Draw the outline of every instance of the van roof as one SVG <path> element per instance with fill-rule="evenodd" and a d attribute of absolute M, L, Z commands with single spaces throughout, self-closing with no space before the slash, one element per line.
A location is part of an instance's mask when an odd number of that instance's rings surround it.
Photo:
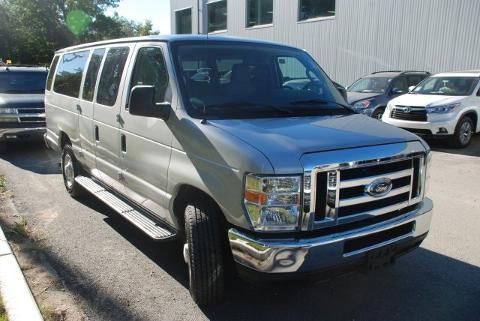
<path fill-rule="evenodd" d="M 99 46 L 124 43 L 141 42 L 153 42 L 157 41 L 164 42 L 191 41 L 229 41 L 249 43 L 266 44 L 280 45 L 282 46 L 294 48 L 293 46 L 290 46 L 276 42 L 272 42 L 268 41 L 251 39 L 249 38 L 217 36 L 207 35 L 157 35 L 153 36 L 135 37 L 115 39 L 83 44 L 78 45 L 69 47 L 56 51 L 56 55 L 57 54 L 83 49 Z"/>
<path fill-rule="evenodd" d="M 34 66 L 30 66 L 10 65 L 3 65 L 5 66 L 0 66 L 0 72 L 48 72 L 48 68 L 46 67 Z"/>

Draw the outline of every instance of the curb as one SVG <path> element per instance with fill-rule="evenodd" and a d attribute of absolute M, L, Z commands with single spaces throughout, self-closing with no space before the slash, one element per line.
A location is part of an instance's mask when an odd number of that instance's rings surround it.
<path fill-rule="evenodd" d="M 0 294 L 2 297 L 7 313 L 9 321 L 43 321 L 43 318 L 17 261 L 6 239 L 1 227 L 0 228 Z"/>

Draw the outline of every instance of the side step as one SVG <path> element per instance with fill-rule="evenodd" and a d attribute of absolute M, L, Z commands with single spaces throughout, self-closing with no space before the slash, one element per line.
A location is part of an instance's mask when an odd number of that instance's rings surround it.
<path fill-rule="evenodd" d="M 103 187 L 90 178 L 83 176 L 77 176 L 75 179 L 76 182 L 110 207 L 123 217 L 145 233 L 153 239 L 158 241 L 169 240 L 175 237 L 176 233 L 173 232 L 163 223 L 153 219 L 150 215 L 142 213 L 138 210 Z"/>

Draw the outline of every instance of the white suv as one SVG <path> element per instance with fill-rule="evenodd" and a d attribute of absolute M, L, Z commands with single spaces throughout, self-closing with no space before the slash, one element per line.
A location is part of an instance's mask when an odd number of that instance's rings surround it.
<path fill-rule="evenodd" d="M 452 145 L 459 148 L 466 147 L 475 133 L 480 131 L 479 117 L 480 113 L 480 71 L 465 71 L 463 72 L 453 72 L 437 74 L 426 79 L 415 87 L 411 87 L 409 93 L 396 98 L 390 101 L 384 114 L 382 120 L 388 123 L 426 137 L 444 137 L 449 138 Z"/>

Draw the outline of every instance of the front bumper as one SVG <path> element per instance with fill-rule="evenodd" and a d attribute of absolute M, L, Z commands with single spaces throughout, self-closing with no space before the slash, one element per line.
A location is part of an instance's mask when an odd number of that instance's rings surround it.
<path fill-rule="evenodd" d="M 387 123 L 393 125 L 397 127 L 403 128 L 420 135 L 433 136 L 442 136 L 453 135 L 457 124 L 456 119 L 447 118 L 443 115 L 435 116 L 429 115 L 429 120 L 424 122 L 418 121 L 411 121 L 395 119 L 388 116 L 383 118 L 382 120 Z"/>
<path fill-rule="evenodd" d="M 28 140 L 41 140 L 43 136 L 46 131 L 46 127 L 37 127 L 35 128 L 0 128 L 0 141 L 7 141 Z"/>
<path fill-rule="evenodd" d="M 387 221 L 366 227 L 345 232 L 324 236 L 310 238 L 266 239 L 242 232 L 234 228 L 230 229 L 228 234 L 234 260 L 239 264 L 254 271 L 272 274 L 281 273 L 308 273 L 351 265 L 366 259 L 367 253 L 371 250 L 395 243 L 399 243 L 420 238 L 428 233 L 433 213 L 433 205 L 430 199 L 425 199 L 416 209 L 401 216 Z M 350 251 L 348 244 L 357 240 L 361 242 L 367 238 L 371 239 L 378 235 L 384 235 L 410 224 L 414 227 L 406 233 L 387 240 L 383 239 L 376 243 Z"/>

